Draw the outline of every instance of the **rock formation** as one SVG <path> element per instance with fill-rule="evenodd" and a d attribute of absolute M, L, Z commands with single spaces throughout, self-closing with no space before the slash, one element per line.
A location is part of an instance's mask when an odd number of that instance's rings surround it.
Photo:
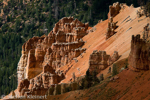
<path fill-rule="evenodd" d="M 110 5 L 109 8 L 108 19 L 110 19 L 110 17 L 114 17 L 118 14 L 119 14 L 120 11 L 122 7 L 121 5 L 123 5 L 118 2 L 115 3 L 112 4 L 114 5 Z"/>
<path fill-rule="evenodd" d="M 119 59 L 119 56 L 117 51 L 116 50 L 112 56 L 106 54 L 106 51 L 98 51 L 97 50 L 93 51 L 94 52 L 90 55 L 89 62 L 89 69 L 90 73 L 95 70 L 98 74 L 101 70 L 103 70 L 108 67 L 108 66 L 112 64 Z"/>
<path fill-rule="evenodd" d="M 109 57 L 109 55 L 107 55 L 105 51 L 98 51 L 100 52 L 96 51 L 92 51 L 94 52 L 90 55 L 89 62 L 89 71 L 91 72 L 95 70 L 98 72 L 99 72 L 104 69 L 107 68 L 108 64 L 107 65 L 107 61 Z"/>
<path fill-rule="evenodd" d="M 51 32 L 46 36 L 44 35 L 40 37 L 34 37 L 30 39 L 25 43 L 23 44 L 22 49 L 22 55 L 18 64 L 17 70 L 18 76 L 18 86 L 20 94 L 20 95 L 24 95 L 33 94 L 37 95 L 41 94 L 46 93 L 46 90 L 54 84 L 58 84 L 61 80 L 65 78 L 65 72 L 61 72 L 60 73 L 59 68 L 67 64 L 72 60 L 77 57 L 87 49 L 81 48 L 84 44 L 84 41 L 81 39 L 88 33 L 87 31 L 88 27 L 88 23 L 84 24 L 77 20 L 72 17 L 65 17 L 55 24 L 55 26 Z M 27 79 L 31 82 L 26 87 L 22 87 L 22 82 L 26 79 Z"/>
<path fill-rule="evenodd" d="M 129 66 L 129 68 L 135 71 L 144 70 L 149 70 L 150 66 L 150 44 L 145 42 L 145 40 L 141 39 L 140 40 L 140 35 L 135 35 L 137 36 L 132 35 L 131 45 L 131 49 L 128 60 Z"/>
<path fill-rule="evenodd" d="M 110 6 L 109 7 L 108 20 L 109 18 L 108 25 L 108 26 L 106 34 L 106 40 L 115 34 L 115 30 L 117 27 L 116 26 L 116 22 L 113 22 L 113 18 L 118 14 L 119 14 L 120 10 L 123 9 L 123 4 L 121 4 L 118 2 L 117 2 L 113 4 L 113 7 L 112 5 Z"/>
<path fill-rule="evenodd" d="M 119 55 L 117 51 L 114 51 L 113 55 L 109 58 L 108 63 L 108 65 L 111 65 L 112 64 L 119 59 Z"/>
<path fill-rule="evenodd" d="M 138 10 L 137 11 L 137 17 L 139 18 L 145 15 L 144 13 L 144 9 L 142 7 Z"/>
<path fill-rule="evenodd" d="M 106 40 L 115 34 L 116 25 L 117 24 L 113 22 L 113 17 L 110 17 L 108 24 L 108 26 L 106 34 Z"/>

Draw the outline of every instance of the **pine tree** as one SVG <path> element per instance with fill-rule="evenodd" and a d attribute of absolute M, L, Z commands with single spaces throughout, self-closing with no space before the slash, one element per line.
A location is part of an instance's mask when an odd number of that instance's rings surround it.
<path fill-rule="evenodd" d="M 97 77 L 97 72 L 94 70 L 92 74 L 92 80 L 93 84 L 91 85 L 94 85 L 98 83 L 99 83 L 99 81 Z"/>
<path fill-rule="evenodd" d="M 104 79 L 103 74 L 100 74 L 100 81 L 103 81 Z"/>
<path fill-rule="evenodd" d="M 118 74 L 117 68 L 116 64 L 113 64 L 113 68 L 112 75 L 114 76 Z"/>
<path fill-rule="evenodd" d="M 89 68 L 86 73 L 85 80 L 85 85 L 86 83 L 85 88 L 87 88 L 91 87 L 92 83 L 92 77 L 89 71 Z"/>

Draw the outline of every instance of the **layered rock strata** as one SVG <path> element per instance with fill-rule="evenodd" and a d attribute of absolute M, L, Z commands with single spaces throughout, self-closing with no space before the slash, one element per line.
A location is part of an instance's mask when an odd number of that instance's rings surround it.
<path fill-rule="evenodd" d="M 146 41 L 142 39 L 140 39 L 140 35 L 135 35 L 137 36 L 132 35 L 131 45 L 131 49 L 128 60 L 129 66 L 129 68 L 135 71 L 144 70 L 149 70 L 150 66 L 150 43 L 146 43 Z"/>
<path fill-rule="evenodd" d="M 98 51 L 97 50 L 93 51 L 94 52 L 90 55 L 89 62 L 89 69 L 90 73 L 94 71 L 94 70 L 98 73 L 100 73 L 100 71 L 105 69 L 106 68 L 110 65 L 112 64 L 119 59 L 119 55 L 117 51 L 114 51 L 114 54 L 111 56 L 106 54 L 106 51 Z"/>
<path fill-rule="evenodd" d="M 41 91 L 46 91 L 50 86 L 54 84 L 58 84 L 61 80 L 65 78 L 65 72 L 59 72 L 59 68 L 67 64 L 72 60 L 77 57 L 87 49 L 81 48 L 84 44 L 84 41 L 81 39 L 88 33 L 87 31 L 88 27 L 88 23 L 85 24 L 72 17 L 64 17 L 55 24 L 55 26 L 51 32 L 46 36 L 44 35 L 40 37 L 34 37 L 28 40 L 22 47 L 22 55 L 18 64 L 17 70 L 18 76 L 18 88 L 21 96 L 22 95 L 34 94 L 36 95 L 46 93 L 44 92 L 38 92 Z M 21 85 L 24 80 L 26 80 L 30 81 L 30 83 L 28 87 L 27 86 L 23 86 Z"/>

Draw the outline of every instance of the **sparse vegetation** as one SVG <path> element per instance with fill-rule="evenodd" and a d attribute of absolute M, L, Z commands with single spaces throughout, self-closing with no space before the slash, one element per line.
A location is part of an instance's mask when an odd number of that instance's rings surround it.
<path fill-rule="evenodd" d="M 114 76 L 118 74 L 117 68 L 116 64 L 113 64 L 112 76 L 113 75 Z"/>
<path fill-rule="evenodd" d="M 103 81 L 104 79 L 103 74 L 101 74 L 100 77 L 100 81 Z"/>
<path fill-rule="evenodd" d="M 146 16 L 150 17 L 150 0 L 148 0 L 144 6 L 144 12 Z M 144 3 L 144 2 L 143 1 L 143 3 Z"/>
<path fill-rule="evenodd" d="M 80 89 L 85 89 L 90 88 L 90 87 L 95 85 L 99 83 L 99 80 L 96 75 L 97 75 L 96 71 L 93 71 L 92 75 L 89 71 L 90 70 L 87 70 L 86 75 L 84 79 L 82 79 L 82 83 L 81 84 Z"/>

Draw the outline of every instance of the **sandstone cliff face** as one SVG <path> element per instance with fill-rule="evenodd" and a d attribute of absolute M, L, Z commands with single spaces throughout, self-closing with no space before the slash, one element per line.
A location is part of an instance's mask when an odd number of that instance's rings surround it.
<path fill-rule="evenodd" d="M 114 51 L 114 54 L 111 56 L 106 54 L 106 51 L 98 51 L 97 50 L 93 51 L 94 52 L 90 55 L 89 62 L 89 69 L 90 73 L 94 71 L 94 70 L 98 73 L 100 73 L 100 71 L 105 69 L 110 65 L 112 64 L 119 59 L 119 56 L 117 51 Z"/>
<path fill-rule="evenodd" d="M 150 62 L 149 64 L 150 58 L 150 46 L 149 48 L 150 44 L 149 43 L 145 43 L 147 42 L 142 39 L 140 39 L 140 35 L 139 35 L 134 36 L 133 34 L 131 44 L 131 51 L 129 55 L 128 61 L 129 63 L 129 67 L 134 70 L 136 71 L 141 70 L 149 70 L 150 66 Z"/>
<path fill-rule="evenodd" d="M 87 33 L 88 26 L 87 22 L 86 24 L 82 23 L 76 19 L 74 21 L 74 18 L 70 17 L 63 17 L 59 22 L 55 24 L 55 26 L 52 31 L 48 34 L 48 36 L 43 35 L 42 37 L 32 37 L 34 38 L 28 40 L 22 47 L 22 55 L 18 64 L 17 70 L 18 76 L 18 86 L 20 94 L 20 95 L 24 95 L 33 94 L 37 95 L 45 93 L 48 88 L 52 85 L 54 84 L 58 84 L 61 80 L 65 78 L 65 76 L 66 72 L 59 71 L 59 68 L 67 64 L 72 60 L 77 57 L 87 49 L 85 49 L 80 48 L 84 45 L 84 41 L 82 39 Z M 22 85 L 25 79 L 26 80 L 30 81 L 30 85 L 28 83 L 26 87 L 22 86 Z M 44 92 L 41 91 L 46 91 Z"/>

